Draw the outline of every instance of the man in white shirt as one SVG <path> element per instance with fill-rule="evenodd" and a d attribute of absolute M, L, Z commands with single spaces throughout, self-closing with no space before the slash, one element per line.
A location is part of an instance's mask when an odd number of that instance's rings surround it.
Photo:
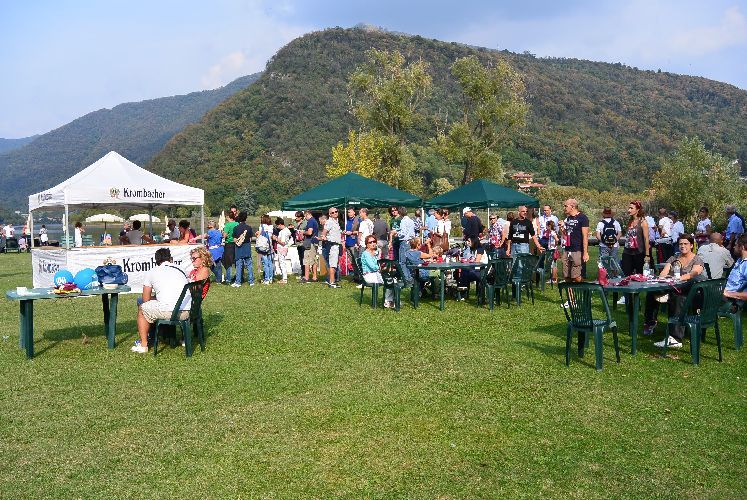
<path fill-rule="evenodd" d="M 324 225 L 321 237 L 323 247 L 327 247 L 325 254 L 328 254 L 327 261 L 329 269 L 329 281 L 328 286 L 331 288 L 340 288 L 340 286 L 336 281 L 336 272 L 338 267 L 339 261 L 340 250 L 342 246 L 342 234 L 340 225 L 338 219 L 338 209 L 333 207 L 328 210 L 329 217 Z"/>
<path fill-rule="evenodd" d="M 373 234 L 373 230 L 374 224 L 372 220 L 368 217 L 368 210 L 365 208 L 361 208 L 359 211 L 360 223 L 359 222 L 358 235 L 359 239 L 358 244 L 361 251 L 365 250 L 365 241 L 367 236 Z"/>
<path fill-rule="evenodd" d="M 661 251 L 662 262 L 664 262 L 673 255 L 674 251 L 673 242 L 671 237 L 672 221 L 668 216 L 667 210 L 664 208 L 659 208 L 659 220 L 658 224 L 659 232 L 659 237 L 656 241 L 657 245 L 660 247 Z"/>
<path fill-rule="evenodd" d="M 669 214 L 672 220 L 672 224 L 670 234 L 673 244 L 678 241 L 680 235 L 684 233 L 685 231 L 683 223 L 679 220 L 677 211 L 671 211 Z"/>
<path fill-rule="evenodd" d="M 151 325 L 159 319 L 169 319 L 184 287 L 188 282 L 187 276 L 182 269 L 173 264 L 171 253 L 168 248 L 160 248 L 155 253 L 156 266 L 147 273 L 143 284 L 142 303 L 138 310 L 137 323 L 139 339 L 131 349 L 134 353 L 148 353 L 148 333 Z M 191 295 L 187 292 L 180 306 L 180 319 L 188 319 L 191 306 Z"/>
<path fill-rule="evenodd" d="M 3 234 L 6 239 L 13 238 L 14 236 L 14 227 L 9 223 L 3 227 Z"/>
<path fill-rule="evenodd" d="M 714 232 L 709 237 L 710 243 L 699 247 L 697 254 L 708 266 L 711 279 L 720 279 L 723 275 L 723 269 L 730 267 L 735 263 L 730 251 L 723 246 L 723 238 L 720 233 Z"/>
<path fill-rule="evenodd" d="M 596 229 L 596 237 L 599 242 L 599 255 L 600 259 L 605 256 L 610 256 L 616 261 L 618 260 L 619 242 L 621 235 L 621 227 L 618 221 L 613 218 L 613 213 L 610 207 L 606 207 L 603 211 L 603 218 L 598 223 Z"/>

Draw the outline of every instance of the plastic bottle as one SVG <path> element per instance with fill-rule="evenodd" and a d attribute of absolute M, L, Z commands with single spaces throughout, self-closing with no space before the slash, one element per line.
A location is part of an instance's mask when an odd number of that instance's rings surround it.
<path fill-rule="evenodd" d="M 673 276 L 675 280 L 675 281 L 679 281 L 681 278 L 681 265 L 679 261 L 680 260 L 675 260 L 673 264 L 672 265 Z"/>
<path fill-rule="evenodd" d="M 649 277 L 651 274 L 651 269 L 648 261 L 647 259 L 644 263 L 643 270 L 643 275 L 647 277 Z"/>
<path fill-rule="evenodd" d="M 605 267 L 602 264 L 601 260 L 599 260 L 598 263 L 598 281 L 602 286 L 606 286 L 608 284 L 607 271 Z"/>

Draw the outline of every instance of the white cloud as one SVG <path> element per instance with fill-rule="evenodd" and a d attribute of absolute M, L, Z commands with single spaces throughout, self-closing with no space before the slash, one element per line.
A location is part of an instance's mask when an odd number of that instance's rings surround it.
<path fill-rule="evenodd" d="M 738 7 L 734 6 L 727 9 L 719 25 L 698 27 L 675 35 L 670 41 L 669 45 L 674 52 L 699 56 L 735 46 L 747 44 L 747 20 Z"/>
<path fill-rule="evenodd" d="M 201 82 L 204 89 L 213 89 L 221 86 L 239 77 L 250 73 L 247 56 L 241 51 L 236 51 L 224 57 L 216 64 L 210 67 L 207 73 L 202 77 Z"/>

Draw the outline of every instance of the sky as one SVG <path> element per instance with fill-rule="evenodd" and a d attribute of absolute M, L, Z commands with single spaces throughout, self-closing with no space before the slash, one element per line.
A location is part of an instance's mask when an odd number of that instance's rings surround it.
<path fill-rule="evenodd" d="M 92 111 L 125 103 L 216 88 L 244 75 L 260 71 L 277 50 L 300 35 L 330 27 L 350 27 L 362 23 L 436 39 L 517 52 L 528 51 L 540 57 L 567 57 L 626 64 L 633 67 L 706 77 L 747 89 L 747 0 L 663 0 L 597 1 L 577 0 L 409 1 L 195 0 L 0 0 L 0 138 L 18 138 L 48 132 Z"/>

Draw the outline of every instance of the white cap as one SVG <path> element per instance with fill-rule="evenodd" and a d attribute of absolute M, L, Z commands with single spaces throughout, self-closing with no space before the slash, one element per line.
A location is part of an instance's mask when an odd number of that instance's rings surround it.
<path fill-rule="evenodd" d="M 467 212 L 471 212 L 473 210 L 469 207 L 464 207 L 462 211 L 462 215 L 465 215 Z"/>

